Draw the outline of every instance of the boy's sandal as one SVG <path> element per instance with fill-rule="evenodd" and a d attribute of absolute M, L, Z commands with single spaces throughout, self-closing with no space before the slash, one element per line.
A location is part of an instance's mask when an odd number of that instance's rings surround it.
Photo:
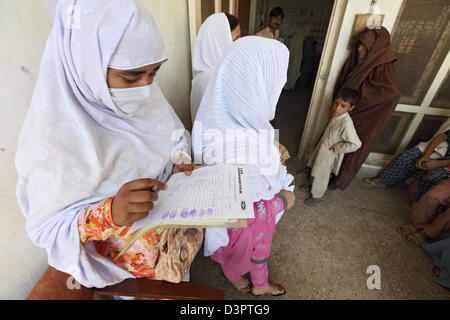
<path fill-rule="evenodd" d="M 404 236 L 412 234 L 420 230 L 411 224 L 406 224 L 401 226 L 400 226 L 396 228 L 397 233 L 401 236 L 404 237 Z"/>
<path fill-rule="evenodd" d="M 305 204 L 311 207 L 314 207 L 320 204 L 321 200 L 322 199 L 313 198 L 311 197 L 306 200 L 305 199 Z"/>
<path fill-rule="evenodd" d="M 298 173 L 294 176 L 299 178 L 301 179 L 302 178 L 308 178 L 310 177 L 310 173 L 308 172 L 301 172 L 299 173 Z"/>
<path fill-rule="evenodd" d="M 382 188 L 386 187 L 385 185 L 381 185 L 376 183 L 370 180 L 373 178 L 365 178 L 362 180 L 362 184 L 365 186 L 370 187 L 378 187 Z"/>
<path fill-rule="evenodd" d="M 284 287 L 278 284 L 276 284 L 270 283 L 272 284 L 269 284 L 273 286 L 273 290 L 271 292 L 267 292 L 262 294 L 255 294 L 252 289 L 251 292 L 254 297 L 259 297 L 267 295 L 270 295 L 274 297 L 282 296 L 287 293 Z"/>
<path fill-rule="evenodd" d="M 307 193 L 309 194 L 311 190 L 311 185 L 302 185 L 304 186 L 300 186 L 299 189 L 302 192 Z"/>

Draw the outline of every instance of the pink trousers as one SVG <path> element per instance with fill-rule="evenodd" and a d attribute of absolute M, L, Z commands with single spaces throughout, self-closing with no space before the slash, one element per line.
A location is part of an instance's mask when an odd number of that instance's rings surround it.
<path fill-rule="evenodd" d="M 284 210 L 284 205 L 283 201 L 280 197 L 276 196 L 270 200 L 261 200 L 254 203 L 255 218 L 248 220 L 247 228 L 228 229 L 228 233 L 230 240 L 228 245 L 220 248 L 210 257 L 215 261 L 220 263 L 224 274 L 227 279 L 234 281 L 249 273 L 252 283 L 255 288 L 265 288 L 269 285 L 268 280 L 268 267 L 266 262 L 270 255 L 273 236 L 276 224 L 276 215 Z"/>

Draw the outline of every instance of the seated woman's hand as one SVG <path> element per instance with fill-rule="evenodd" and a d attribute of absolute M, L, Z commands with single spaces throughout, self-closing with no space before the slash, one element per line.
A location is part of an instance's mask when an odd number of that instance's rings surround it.
<path fill-rule="evenodd" d="M 288 204 L 286 210 L 292 208 L 294 206 L 295 202 L 295 197 L 294 192 L 287 190 L 283 190 L 279 192 L 286 198 Z"/>
<path fill-rule="evenodd" d="M 166 190 L 168 186 L 164 183 L 153 179 L 138 179 L 124 184 L 119 190 L 113 200 L 112 205 L 112 218 L 115 224 L 122 226 L 130 225 L 134 222 L 145 218 L 154 207 L 154 203 L 158 198 L 157 192 L 160 190 Z"/>
<path fill-rule="evenodd" d="M 195 162 L 194 164 L 191 159 L 190 159 L 184 155 L 181 155 L 174 159 L 174 163 L 172 171 L 172 173 L 176 173 L 183 172 L 187 175 L 190 176 L 195 166 Z"/>
<path fill-rule="evenodd" d="M 416 162 L 416 167 L 422 170 L 427 170 L 425 169 L 424 169 L 423 165 L 425 161 L 430 161 L 430 159 L 428 157 L 424 156 L 420 157 Z"/>
<path fill-rule="evenodd" d="M 443 160 L 427 160 L 429 161 L 424 161 L 422 165 L 422 170 L 432 170 L 446 166 L 445 165 L 445 161 Z"/>

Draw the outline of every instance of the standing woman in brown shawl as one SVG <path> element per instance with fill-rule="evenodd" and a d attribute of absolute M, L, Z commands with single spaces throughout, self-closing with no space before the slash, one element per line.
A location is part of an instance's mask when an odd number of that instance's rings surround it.
<path fill-rule="evenodd" d="M 393 63 L 398 59 L 390 47 L 390 33 L 382 26 L 379 30 L 366 28 L 355 37 L 355 44 L 349 57 L 342 68 L 335 87 L 334 96 L 343 86 L 360 91 L 361 97 L 361 103 L 350 113 L 357 133 L 362 143 L 362 147 L 358 151 L 345 155 L 340 172 L 337 179 L 337 186 L 343 190 L 348 186 L 374 147 L 378 139 L 387 125 L 393 113 L 400 98 L 400 87 Z"/>

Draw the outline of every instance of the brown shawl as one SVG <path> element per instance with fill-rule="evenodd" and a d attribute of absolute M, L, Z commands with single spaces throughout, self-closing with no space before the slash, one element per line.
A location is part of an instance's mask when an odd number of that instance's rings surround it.
<path fill-rule="evenodd" d="M 351 53 L 344 65 L 337 80 L 334 93 L 334 97 L 343 86 L 358 90 L 361 94 L 361 100 L 357 107 L 350 113 L 357 133 L 362 143 L 362 147 L 356 152 L 345 155 L 337 181 L 339 188 L 344 189 L 348 186 L 372 150 L 388 123 L 400 98 L 400 86 L 393 65 L 397 58 L 390 46 L 390 33 L 382 26 L 380 29 L 365 29 L 356 36 L 354 45 Z M 357 49 L 359 40 L 367 47 L 368 53 L 362 64 L 358 65 Z"/>

